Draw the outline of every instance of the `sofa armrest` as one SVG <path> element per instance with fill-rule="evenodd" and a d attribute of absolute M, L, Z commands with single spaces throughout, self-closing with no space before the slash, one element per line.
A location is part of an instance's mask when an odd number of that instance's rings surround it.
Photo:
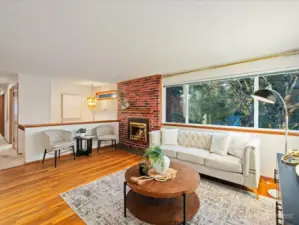
<path fill-rule="evenodd" d="M 257 184 L 258 183 L 260 176 L 260 139 L 257 137 L 255 137 L 246 145 L 244 153 L 244 157 L 243 174 L 244 176 L 255 175 L 256 179 Z"/>
<path fill-rule="evenodd" d="M 156 145 L 160 146 L 161 144 L 161 132 L 160 130 L 157 130 L 149 132 L 149 147 L 154 147 L 152 146 Z"/>

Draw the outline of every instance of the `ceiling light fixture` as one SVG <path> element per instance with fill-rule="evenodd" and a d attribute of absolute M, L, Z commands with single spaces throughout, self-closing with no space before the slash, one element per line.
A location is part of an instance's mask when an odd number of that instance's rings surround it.
<path fill-rule="evenodd" d="M 88 107 L 91 108 L 95 108 L 96 106 L 96 97 L 94 95 L 94 87 L 92 82 L 91 86 L 92 94 L 94 96 L 88 96 L 87 99 Z"/>

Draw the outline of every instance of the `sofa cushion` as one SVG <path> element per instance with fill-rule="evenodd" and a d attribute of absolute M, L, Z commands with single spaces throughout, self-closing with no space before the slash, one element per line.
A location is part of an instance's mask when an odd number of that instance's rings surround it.
<path fill-rule="evenodd" d="M 177 156 L 177 151 L 181 151 L 182 146 L 174 145 L 161 145 L 160 147 L 164 152 L 165 155 L 172 158 L 176 158 Z"/>
<path fill-rule="evenodd" d="M 212 141 L 211 149 L 211 153 L 215 153 L 223 156 L 227 155 L 229 143 L 229 135 L 225 134 L 221 134 L 217 133 L 219 134 L 214 134 Z"/>
<path fill-rule="evenodd" d="M 208 167 L 225 171 L 240 173 L 242 173 L 242 166 L 241 159 L 238 158 L 230 155 L 222 156 L 217 154 L 211 153 L 205 160 L 205 165 Z"/>
<path fill-rule="evenodd" d="M 67 148 L 71 146 L 73 146 L 73 142 L 71 141 L 57 141 L 52 143 L 52 148 L 55 149 L 63 148 Z"/>
<path fill-rule="evenodd" d="M 228 153 L 241 159 L 245 158 L 244 157 L 244 152 L 247 144 L 250 142 L 251 138 L 249 135 L 243 135 L 235 134 L 231 134 L 231 138 L 228 150 Z"/>
<path fill-rule="evenodd" d="M 183 146 L 186 147 L 190 147 L 202 149 L 210 150 L 212 141 L 213 134 L 208 132 L 203 132 L 184 130 L 179 130 L 178 135 L 178 144 Z"/>
<path fill-rule="evenodd" d="M 187 148 L 182 146 L 180 151 L 178 152 L 177 153 L 177 158 L 181 160 L 204 165 L 204 161 L 209 155 L 210 154 L 208 150 L 195 148 Z"/>
<path fill-rule="evenodd" d="M 117 138 L 117 136 L 115 135 L 102 135 L 97 138 L 100 140 L 116 140 Z"/>
<path fill-rule="evenodd" d="M 161 130 L 162 136 L 162 144 L 165 145 L 177 145 L 178 129 L 166 129 L 162 128 Z"/>

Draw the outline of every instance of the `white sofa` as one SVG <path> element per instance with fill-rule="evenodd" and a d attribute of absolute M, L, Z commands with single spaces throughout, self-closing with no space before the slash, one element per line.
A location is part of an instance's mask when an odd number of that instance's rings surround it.
<path fill-rule="evenodd" d="M 255 189 L 256 196 L 258 199 L 257 189 L 259 184 L 260 174 L 260 158 L 259 147 L 260 143 L 259 138 L 253 135 L 236 133 L 229 133 L 228 152 L 226 155 L 221 155 L 213 153 L 210 151 L 213 139 L 218 135 L 223 135 L 223 133 L 217 132 L 208 132 L 179 129 L 177 135 L 177 144 L 167 145 L 163 144 L 162 139 L 162 132 L 159 130 L 150 132 L 149 136 L 150 138 L 150 146 L 157 145 L 163 149 L 165 154 L 172 160 L 177 160 L 182 161 L 196 169 L 199 173 L 214 177 L 248 187 Z M 239 155 L 232 155 L 231 152 L 235 153 L 238 149 Z"/>

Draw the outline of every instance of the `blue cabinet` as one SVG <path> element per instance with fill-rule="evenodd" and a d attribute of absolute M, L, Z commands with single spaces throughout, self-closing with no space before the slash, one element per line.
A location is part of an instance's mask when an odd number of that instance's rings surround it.
<path fill-rule="evenodd" d="M 283 163 L 281 160 L 283 154 L 279 153 L 277 155 L 277 169 L 274 173 L 274 179 L 277 185 L 277 189 L 276 212 L 276 220 L 277 224 L 290 225 L 299 225 L 299 178 L 296 173 L 295 166 Z"/>

